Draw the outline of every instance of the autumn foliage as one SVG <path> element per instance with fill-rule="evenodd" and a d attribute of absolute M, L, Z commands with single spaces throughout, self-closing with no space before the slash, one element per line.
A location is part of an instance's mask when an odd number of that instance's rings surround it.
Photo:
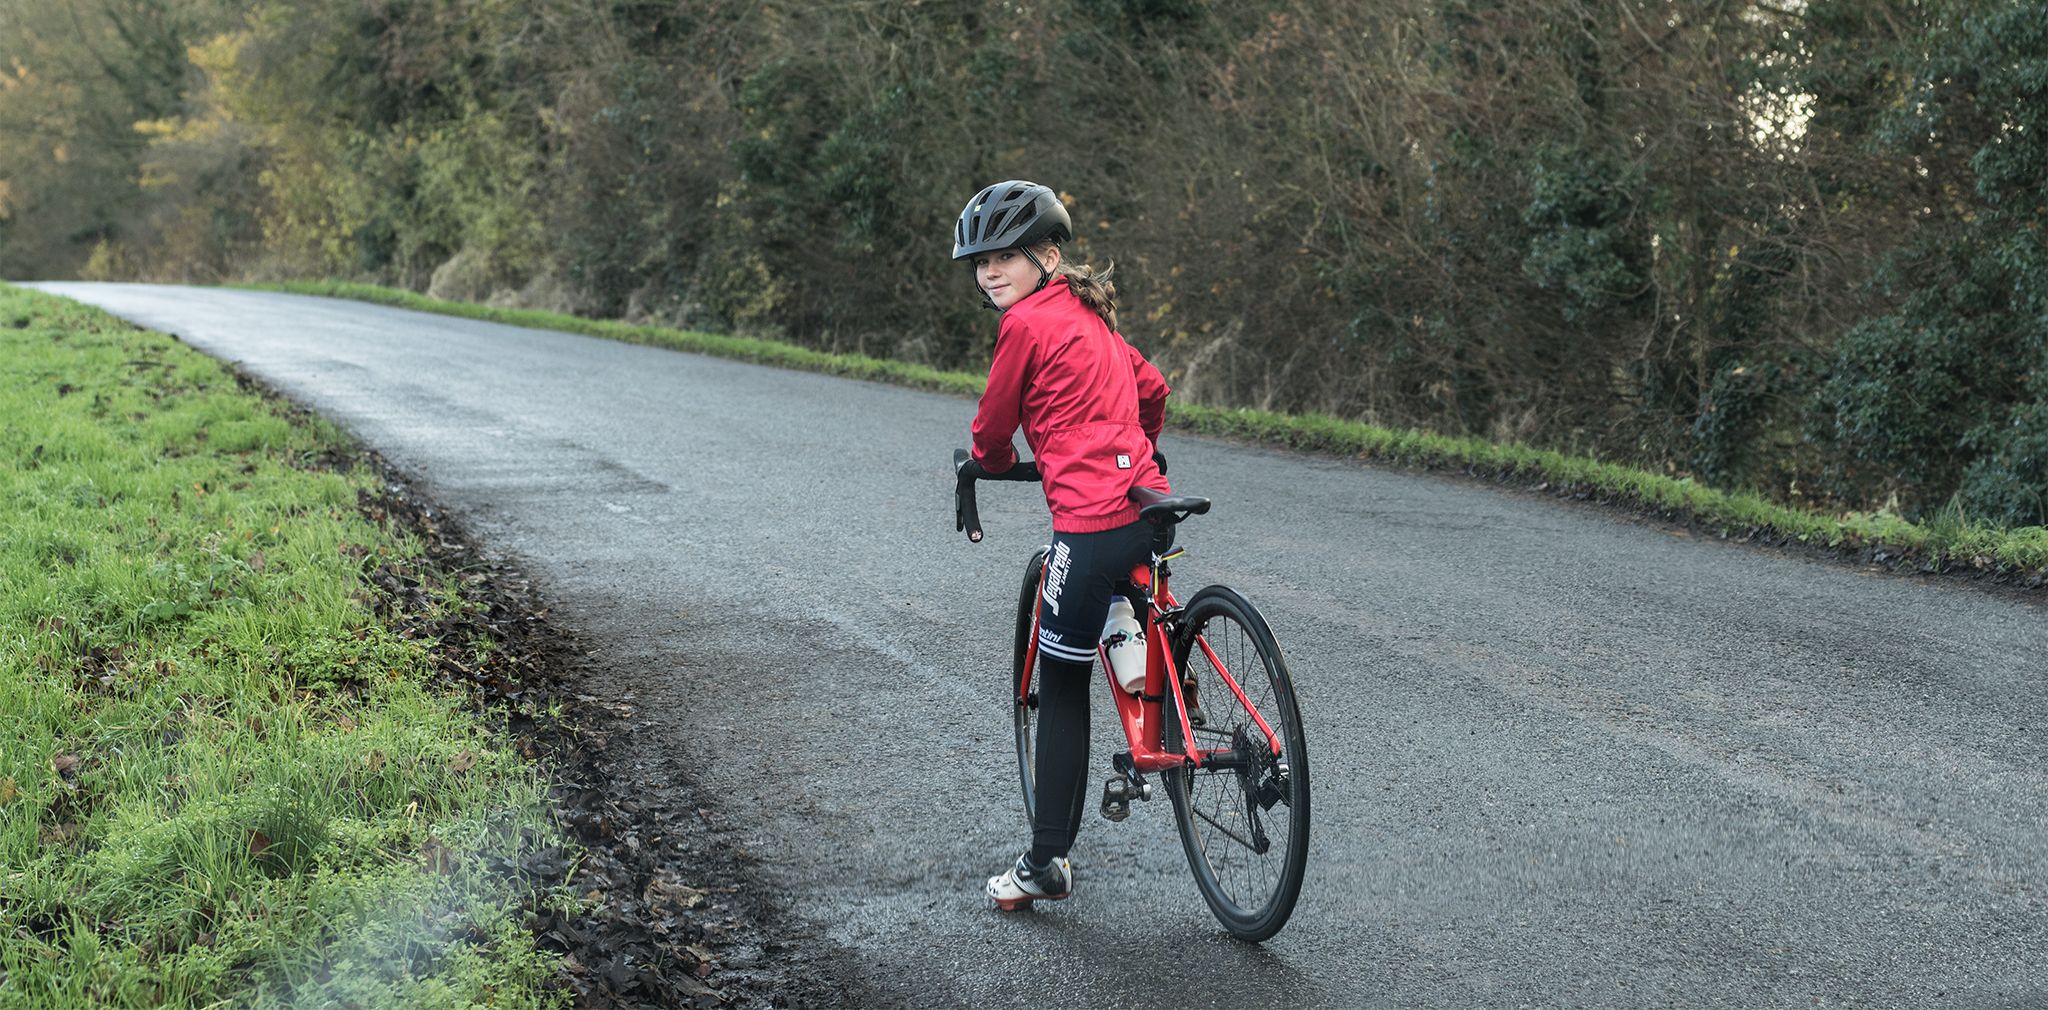
<path fill-rule="evenodd" d="M 776 336 L 805 345 L 970 369 L 986 359 L 991 332 L 945 244 L 952 216 L 980 184 L 1028 176 L 1071 196 L 1081 259 L 1117 262 L 1125 329 L 1190 401 L 1321 413 L 1584 452 L 1805 503 L 2030 524 L 2048 523 L 2048 169 L 2048 16 L 2028 0 L 1814 0 L 1804 3 L 1608 0 L 1338 0 L 760 3 L 605 0 L 54 0 L 0 21 L 0 274 L 214 281 L 318 276 L 370 280 L 452 297 Z"/>

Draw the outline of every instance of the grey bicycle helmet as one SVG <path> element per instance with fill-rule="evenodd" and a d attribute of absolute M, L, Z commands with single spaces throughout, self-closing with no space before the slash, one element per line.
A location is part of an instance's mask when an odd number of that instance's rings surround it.
<path fill-rule="evenodd" d="M 1071 218 L 1057 195 L 1049 187 L 1022 180 L 1011 180 L 992 185 L 975 196 L 961 212 L 957 221 L 952 258 L 957 261 L 980 254 L 1033 245 L 1046 240 L 1061 244 L 1073 238 Z"/>

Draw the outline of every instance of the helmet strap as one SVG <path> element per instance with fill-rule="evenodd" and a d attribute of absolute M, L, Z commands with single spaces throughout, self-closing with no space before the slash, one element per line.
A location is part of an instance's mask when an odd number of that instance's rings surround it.
<path fill-rule="evenodd" d="M 1028 246 L 1019 246 L 1019 248 L 1027 258 L 1039 271 L 1041 276 L 1033 292 L 1044 290 L 1052 276 Z"/>

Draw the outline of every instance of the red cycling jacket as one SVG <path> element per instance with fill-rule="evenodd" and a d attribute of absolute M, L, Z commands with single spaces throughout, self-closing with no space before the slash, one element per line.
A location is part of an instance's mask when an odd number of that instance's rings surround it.
<path fill-rule="evenodd" d="M 1063 276 L 1009 308 L 1003 315 L 990 374 L 973 426 L 973 457 L 988 473 L 1003 473 L 1017 462 L 1011 436 L 1021 426 L 1043 479 L 1043 487 L 1055 532 L 1087 533 L 1113 529 L 1138 520 L 1138 508 L 1126 498 L 1130 486 L 1141 485 L 1165 492 L 1171 489 L 1151 457 L 1170 390 L 1158 370 L 1073 294 Z"/>

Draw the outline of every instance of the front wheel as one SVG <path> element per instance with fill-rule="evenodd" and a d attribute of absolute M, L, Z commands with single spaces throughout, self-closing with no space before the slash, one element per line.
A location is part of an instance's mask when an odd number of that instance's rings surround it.
<path fill-rule="evenodd" d="M 1189 863 L 1201 893 L 1214 914 L 1235 937 L 1255 942 L 1270 938 L 1285 925 L 1297 901 L 1305 871 L 1310 826 L 1309 769 L 1301 717 L 1290 675 L 1273 634 L 1256 608 L 1232 589 L 1213 585 L 1195 594 L 1181 613 L 1173 643 L 1174 665 L 1197 690 L 1206 717 L 1187 745 L 1206 754 L 1204 767 L 1168 769 L 1163 776 Z M 1167 714 L 1168 745 L 1180 744 L 1177 719 Z M 1263 719 L 1281 745 L 1277 755 L 1253 712 Z M 1243 691 L 1241 699 L 1222 675 L 1226 671 Z"/>
<path fill-rule="evenodd" d="M 1010 696 L 1012 705 L 1016 752 L 1027 827 L 1033 823 L 1035 807 L 1035 726 L 1038 703 L 1032 660 L 1034 656 L 1042 572 L 1049 549 L 1040 547 L 1027 566 L 1018 598 L 1013 653 L 1013 675 Z"/>

